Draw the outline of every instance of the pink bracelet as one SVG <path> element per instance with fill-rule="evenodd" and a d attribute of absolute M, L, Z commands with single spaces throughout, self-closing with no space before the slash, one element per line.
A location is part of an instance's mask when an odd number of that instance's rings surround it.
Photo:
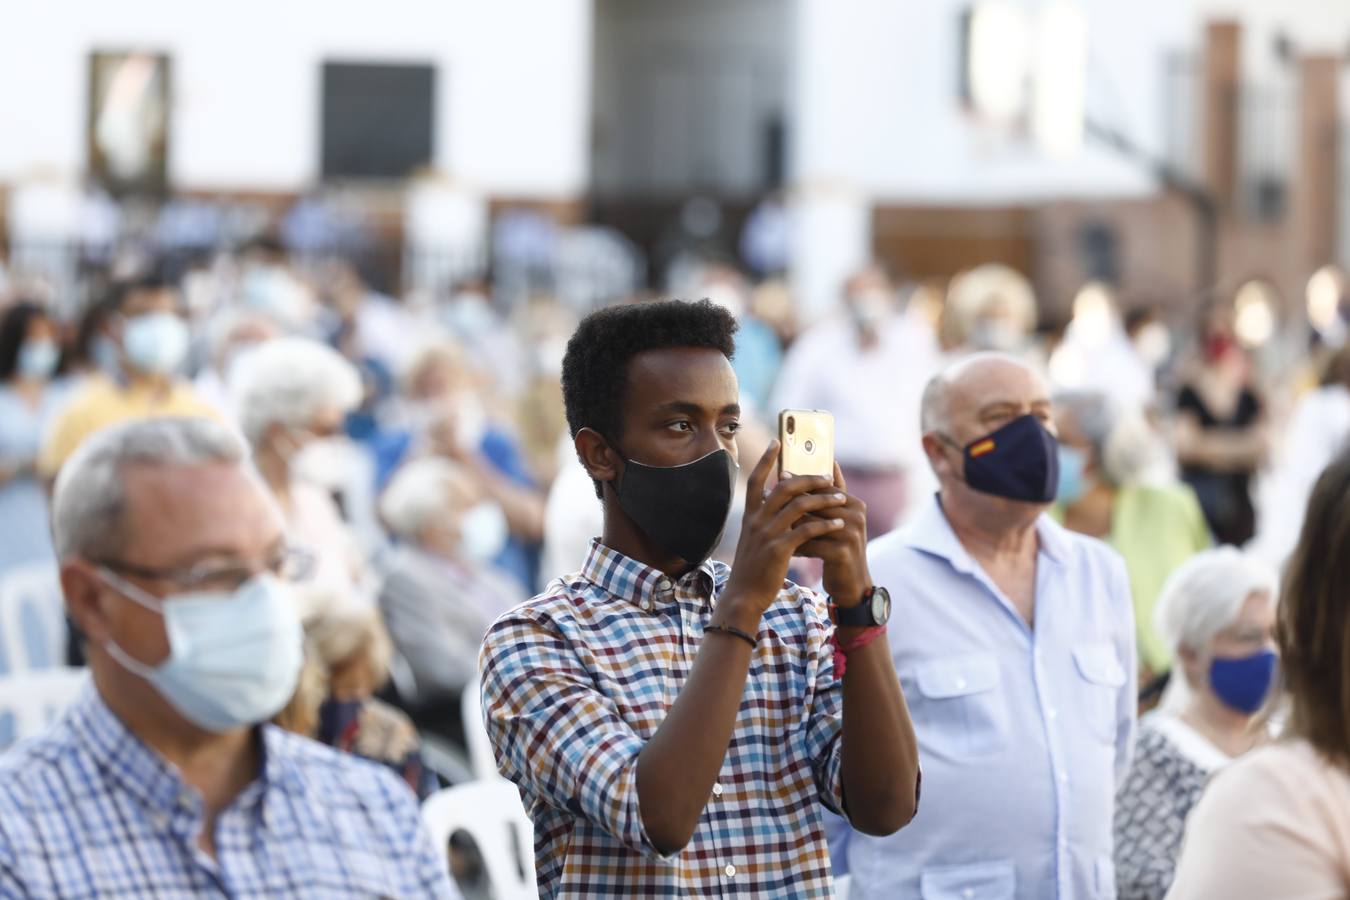
<path fill-rule="evenodd" d="M 836 677 L 841 679 L 844 675 L 847 667 L 847 655 L 868 645 L 878 637 L 886 633 L 886 625 L 880 625 L 867 628 L 850 641 L 843 643 L 839 642 L 837 629 L 830 635 L 829 642 L 834 648 L 833 661 Z"/>

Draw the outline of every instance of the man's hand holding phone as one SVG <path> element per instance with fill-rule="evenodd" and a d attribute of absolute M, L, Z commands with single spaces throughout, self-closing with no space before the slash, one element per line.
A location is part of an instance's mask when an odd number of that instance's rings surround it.
<path fill-rule="evenodd" d="M 816 476 L 798 476 L 782 479 L 770 490 L 765 491 L 777 463 L 780 446 L 776 440 L 770 445 L 751 473 L 747 490 L 745 514 L 731 574 L 713 617 L 714 624 L 734 626 L 751 634 L 756 633 L 762 615 L 776 599 L 785 581 L 790 560 L 804 547 L 850 528 L 849 498 L 835 487 L 832 479 Z M 839 552 L 831 545 L 828 549 L 832 556 Z"/>

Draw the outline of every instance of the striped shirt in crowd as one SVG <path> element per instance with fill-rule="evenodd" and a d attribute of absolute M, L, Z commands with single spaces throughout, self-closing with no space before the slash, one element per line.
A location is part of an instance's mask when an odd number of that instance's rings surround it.
<path fill-rule="evenodd" d="M 503 615 L 488 632 L 481 658 L 484 715 L 501 772 L 518 785 L 534 824 L 537 877 L 542 898 L 611 896 L 652 897 L 714 896 L 832 897 L 831 871 L 821 811 L 842 811 L 841 757 L 842 685 L 834 676 L 829 635 L 832 627 L 824 598 L 788 582 L 763 617 L 731 743 L 696 830 L 684 850 L 665 856 L 653 845 L 641 821 L 636 783 L 637 755 L 659 727 L 687 679 L 730 568 L 711 560 L 676 581 L 595 541 L 580 574 L 552 582 L 543 594 Z"/>
<path fill-rule="evenodd" d="M 196 844 L 203 824 L 203 799 L 167 762 L 128 730 L 91 686 L 49 733 L 14 748 L 0 760 L 0 897 L 106 898 L 459 897 L 448 876 L 446 848 L 434 848 L 421 824 L 414 792 L 383 768 L 267 725 L 262 726 L 263 773 L 217 816 L 214 860 Z"/>

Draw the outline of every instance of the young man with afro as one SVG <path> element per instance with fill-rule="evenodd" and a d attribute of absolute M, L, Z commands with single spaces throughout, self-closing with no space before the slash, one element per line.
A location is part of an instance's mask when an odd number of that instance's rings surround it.
<path fill-rule="evenodd" d="M 595 482 L 604 510 L 604 528 L 578 573 L 552 581 L 542 594 L 501 617 L 488 632 L 481 657 L 483 712 L 501 772 L 518 786 L 535 826 L 536 873 L 541 896 L 712 896 L 833 897 L 821 810 L 839 812 L 864 833 L 888 835 L 908 823 L 917 810 L 919 775 L 915 734 L 883 634 L 890 600 L 867 573 L 864 505 L 848 495 L 842 478 L 776 477 L 777 442 L 754 465 L 733 567 L 708 558 L 726 523 L 737 476 L 738 386 L 730 364 L 736 323 L 728 312 L 707 302 L 668 301 L 608 308 L 587 316 L 569 342 L 562 373 L 567 415 L 577 454 Z M 794 555 L 816 557 L 824 562 L 823 596 L 785 580 Z"/>

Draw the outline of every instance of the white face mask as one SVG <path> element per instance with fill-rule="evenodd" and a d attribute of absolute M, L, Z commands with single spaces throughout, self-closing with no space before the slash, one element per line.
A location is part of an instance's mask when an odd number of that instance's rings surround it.
<path fill-rule="evenodd" d="M 455 437 L 460 448 L 470 452 L 479 450 L 488 429 L 488 416 L 483 404 L 477 395 L 466 391 L 458 393 L 454 399 Z"/>
<path fill-rule="evenodd" d="M 177 372 L 187 357 L 190 341 L 188 327 L 181 317 L 168 311 L 135 316 L 126 321 L 122 339 L 123 349 L 127 359 L 135 368 L 148 373 L 167 375 Z"/>
<path fill-rule="evenodd" d="M 330 490 L 341 489 L 350 483 L 358 461 L 355 456 L 356 449 L 346 437 L 326 437 L 314 439 L 305 444 L 289 458 L 289 472 L 292 479 L 306 482 Z"/>
<path fill-rule="evenodd" d="M 1142 360 L 1153 369 L 1159 368 L 1167 361 L 1171 354 L 1171 335 L 1166 326 L 1158 322 L 1151 322 L 1140 329 L 1136 334 L 1134 340 L 1136 351 Z"/>
<path fill-rule="evenodd" d="M 206 731 L 220 732 L 264 722 L 281 710 L 294 694 L 303 660 L 303 631 L 289 587 L 270 573 L 258 574 L 232 592 L 197 592 L 159 599 L 103 567 L 99 576 L 121 595 L 162 616 L 170 647 L 170 657 L 155 667 L 136 660 L 111 640 L 104 647 L 111 657 L 129 671 L 147 680 L 183 717 Z"/>
<path fill-rule="evenodd" d="M 56 343 L 49 339 L 29 339 L 22 345 L 17 362 L 17 370 L 23 377 L 39 381 L 48 380 L 56 370 L 60 359 L 60 350 Z"/>
<path fill-rule="evenodd" d="M 466 558 L 479 563 L 488 563 L 496 559 L 504 549 L 509 538 L 509 527 L 504 514 L 497 504 L 486 501 L 477 504 L 466 511 L 461 518 L 459 524 L 461 551 Z"/>

